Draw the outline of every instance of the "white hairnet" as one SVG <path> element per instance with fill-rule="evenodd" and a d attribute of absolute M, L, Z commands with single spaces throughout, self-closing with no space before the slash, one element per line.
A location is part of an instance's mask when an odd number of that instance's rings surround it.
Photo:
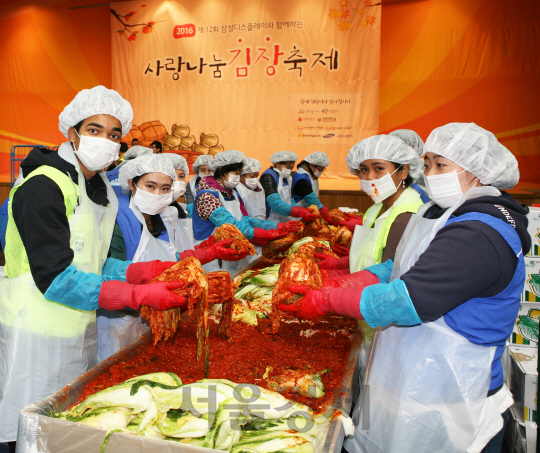
<path fill-rule="evenodd" d="M 251 173 L 257 173 L 261 171 L 262 167 L 262 165 L 260 161 L 256 159 L 248 157 L 246 157 L 244 161 L 243 174 L 242 172 L 243 175 Z"/>
<path fill-rule="evenodd" d="M 369 159 L 380 159 L 399 164 L 410 164 L 409 174 L 415 181 L 423 173 L 424 163 L 413 148 L 404 143 L 404 141 L 394 136 L 384 135 L 376 135 L 360 141 L 353 146 L 346 157 L 346 162 L 350 172 L 354 175 L 362 162 Z"/>
<path fill-rule="evenodd" d="M 245 157 L 243 153 L 239 151 L 235 150 L 228 150 L 217 153 L 214 157 L 208 164 L 210 171 L 216 171 L 220 167 L 237 163 L 242 163 Z"/>
<path fill-rule="evenodd" d="M 203 154 L 203 155 L 198 156 L 192 166 L 194 173 L 198 174 L 199 167 L 203 165 L 209 165 L 213 158 L 212 156 Z"/>
<path fill-rule="evenodd" d="M 270 161 L 274 164 L 281 162 L 293 161 L 295 162 L 298 160 L 298 156 L 294 153 L 290 151 L 279 151 L 277 152 L 272 154 L 270 158 Z"/>
<path fill-rule="evenodd" d="M 154 154 L 153 153 L 153 149 L 149 148 L 139 145 L 135 145 L 130 148 L 126 152 L 124 155 L 124 161 L 131 160 L 141 156 Z"/>
<path fill-rule="evenodd" d="M 305 161 L 316 166 L 327 167 L 330 165 L 329 157 L 326 153 L 319 151 L 317 151 L 309 155 L 304 158 Z"/>
<path fill-rule="evenodd" d="M 477 177 L 483 185 L 490 185 L 503 190 L 512 188 L 518 183 L 520 174 L 517 159 L 506 147 L 499 143 L 494 134 L 473 123 L 450 123 L 433 130 L 426 141 L 424 149 L 426 153 L 431 152 L 444 157 L 454 162 Z"/>
<path fill-rule="evenodd" d="M 421 158 L 424 155 L 423 151 L 424 143 L 419 135 L 415 131 L 407 129 L 401 129 L 390 132 L 388 135 L 395 136 L 401 138 L 404 142 L 415 150 Z"/>
<path fill-rule="evenodd" d="M 178 170 L 183 170 L 186 176 L 189 174 L 189 167 L 185 158 L 182 156 L 175 153 L 165 153 L 161 155 L 167 158 L 172 162 L 175 169 Z"/>
<path fill-rule="evenodd" d="M 130 189 L 128 184 L 128 180 L 132 180 L 135 177 L 154 172 L 159 172 L 171 177 L 172 181 L 177 181 L 177 176 L 172 161 L 163 155 L 159 154 L 153 154 L 149 156 L 145 155 L 129 161 L 120 167 L 119 176 L 119 181 L 124 194 L 130 193 Z"/>
<path fill-rule="evenodd" d="M 129 102 L 121 97 L 119 93 L 100 85 L 90 89 L 85 89 L 79 92 L 75 97 L 64 109 L 59 116 L 59 129 L 67 139 L 69 128 L 94 115 L 103 114 L 108 114 L 118 119 L 122 126 L 122 136 L 125 136 L 131 129 L 133 117 L 133 110 Z"/>

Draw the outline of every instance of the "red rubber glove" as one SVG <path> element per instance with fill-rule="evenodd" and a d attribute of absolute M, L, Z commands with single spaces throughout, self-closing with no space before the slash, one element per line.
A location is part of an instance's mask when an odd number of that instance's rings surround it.
<path fill-rule="evenodd" d="M 99 307 L 109 310 L 120 310 L 126 308 L 139 309 L 140 305 L 147 305 L 159 310 L 164 310 L 175 307 L 185 307 L 187 304 L 187 299 L 176 294 L 170 291 L 186 286 L 186 282 L 182 281 L 166 282 L 158 282 L 141 285 L 135 285 L 120 281 L 113 280 L 102 283 L 98 300 Z"/>
<path fill-rule="evenodd" d="M 132 284 L 143 284 L 149 282 L 153 278 L 159 275 L 177 263 L 170 261 L 165 261 L 153 260 L 155 261 L 133 263 L 128 266 L 126 273 L 126 282 Z"/>
<path fill-rule="evenodd" d="M 350 273 L 349 269 L 337 270 L 320 269 L 321 274 L 323 281 L 323 287 L 324 285 L 324 281 L 327 280 L 337 277 L 350 274 Z"/>
<path fill-rule="evenodd" d="M 315 290 L 303 285 L 289 285 L 287 290 L 300 294 L 305 294 L 305 296 L 295 303 L 290 305 L 282 304 L 278 304 L 278 309 L 284 311 L 293 313 L 298 317 L 312 319 L 323 315 L 330 312 L 359 319 L 363 319 L 360 310 L 360 299 L 364 288 L 348 288 L 344 289 L 324 288 L 320 290 Z"/>
<path fill-rule="evenodd" d="M 309 222 L 313 221 L 316 217 L 315 215 L 306 208 L 301 207 L 297 206 L 293 206 L 292 208 L 291 206 L 291 217 L 300 217 L 305 222 Z"/>
<path fill-rule="evenodd" d="M 303 226 L 301 222 L 299 221 L 287 221 L 289 222 L 279 223 L 277 225 L 277 230 L 280 231 L 285 231 L 289 233 L 292 232 L 296 232 L 301 230 Z"/>
<path fill-rule="evenodd" d="M 348 220 L 339 222 L 335 222 L 335 224 L 347 227 L 350 231 L 354 233 L 354 232 L 356 225 L 363 225 L 363 217 L 350 215 L 351 214 L 344 213 L 348 218 Z"/>
<path fill-rule="evenodd" d="M 258 228 L 254 228 L 254 235 L 250 242 L 256 245 L 263 246 L 269 241 L 288 235 L 289 233 L 288 231 L 266 230 Z"/>
<path fill-rule="evenodd" d="M 323 206 L 319 211 L 321 216 L 327 223 L 332 224 L 333 224 L 333 222 L 330 217 L 328 208 L 325 206 Z"/>
<path fill-rule="evenodd" d="M 195 250 L 212 246 L 215 242 L 214 236 L 212 234 L 207 240 L 203 241 L 199 244 L 195 245 Z"/>
<path fill-rule="evenodd" d="M 336 258 L 326 255 L 319 253 L 315 253 L 314 256 L 319 259 L 323 260 L 317 263 L 320 269 L 329 269 L 333 270 L 338 269 L 349 269 L 349 257 L 348 255 L 342 258 Z"/>
<path fill-rule="evenodd" d="M 323 286 L 326 288 L 355 288 L 371 286 L 371 285 L 379 283 L 379 278 L 372 273 L 366 270 L 362 270 L 351 274 L 339 276 L 329 279 L 323 280 Z"/>
<path fill-rule="evenodd" d="M 342 257 L 349 256 L 350 250 L 351 249 L 337 244 L 332 247 L 331 246 L 331 250 L 339 256 Z"/>
<path fill-rule="evenodd" d="M 224 247 L 230 244 L 235 240 L 233 239 L 220 241 L 209 247 L 192 250 L 187 250 L 181 253 L 179 258 L 184 259 L 191 256 L 197 258 L 203 265 L 208 263 L 217 259 L 228 261 L 237 261 L 246 257 L 248 252 L 239 253 L 235 250 Z"/>

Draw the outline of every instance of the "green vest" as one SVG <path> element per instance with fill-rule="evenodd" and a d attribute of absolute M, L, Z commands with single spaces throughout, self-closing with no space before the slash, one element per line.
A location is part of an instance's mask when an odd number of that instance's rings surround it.
<path fill-rule="evenodd" d="M 419 194 L 413 189 L 409 187 L 403 192 L 393 205 L 383 216 L 387 216 L 383 219 L 376 219 L 382 207 L 382 202 L 375 204 L 369 208 L 364 216 L 364 226 L 368 228 L 372 228 L 377 220 L 383 220 L 382 225 L 375 226 L 379 228 L 373 249 L 373 257 L 376 263 L 381 263 L 383 252 L 386 246 L 388 235 L 394 221 L 399 215 L 407 212 L 416 213 L 423 204 Z"/>
<path fill-rule="evenodd" d="M 5 267 L 5 274 L 9 277 L 16 277 L 21 275 L 30 270 L 28 258 L 25 248 L 13 217 L 12 208 L 12 202 L 18 189 L 30 179 L 35 176 L 40 175 L 44 175 L 48 177 L 58 185 L 62 192 L 66 209 L 66 214 L 68 221 L 73 214 L 78 202 L 78 186 L 73 183 L 69 176 L 54 167 L 43 165 L 35 170 L 19 185 L 13 188 L 10 193 L 10 201 L 8 210 L 9 218 L 6 232 Z M 36 224 L 36 229 L 40 228 L 40 224 Z"/>

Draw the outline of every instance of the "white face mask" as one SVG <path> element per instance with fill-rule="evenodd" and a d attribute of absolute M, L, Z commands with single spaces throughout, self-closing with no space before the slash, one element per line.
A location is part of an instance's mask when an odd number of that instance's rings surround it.
<path fill-rule="evenodd" d="M 186 182 L 184 181 L 174 181 L 172 185 L 171 189 L 173 201 L 175 201 L 186 192 Z"/>
<path fill-rule="evenodd" d="M 382 177 L 378 179 L 374 180 L 360 180 L 361 189 L 372 199 L 375 204 L 381 202 L 397 192 L 397 188 L 394 183 L 391 177 L 401 166 L 392 173 L 388 173 Z"/>
<path fill-rule="evenodd" d="M 319 178 L 322 174 L 323 172 L 318 170 L 314 170 L 313 173 L 313 174 L 315 178 Z"/>
<path fill-rule="evenodd" d="M 287 178 L 291 176 L 292 170 L 284 167 L 281 170 L 275 169 L 279 172 L 277 173 L 281 173 L 284 178 Z"/>
<path fill-rule="evenodd" d="M 429 176 L 424 176 L 427 191 L 430 198 L 433 201 L 442 208 L 448 208 L 452 206 L 460 199 L 463 194 L 458 175 L 467 170 L 464 170 L 458 173 L 454 170 L 453 172 Z"/>
<path fill-rule="evenodd" d="M 199 171 L 198 176 L 201 178 L 205 178 L 203 177 L 210 176 L 203 173 L 200 173 Z"/>
<path fill-rule="evenodd" d="M 253 190 L 258 187 L 258 179 L 256 178 L 245 178 L 245 185 L 248 189 Z"/>
<path fill-rule="evenodd" d="M 108 166 L 113 162 L 118 159 L 120 147 L 120 144 L 105 138 L 88 136 L 85 135 L 81 136 L 76 132 L 80 139 L 79 146 L 74 152 L 86 168 L 91 171 L 98 171 Z"/>
<path fill-rule="evenodd" d="M 225 187 L 231 189 L 235 188 L 240 182 L 240 175 L 232 174 L 234 173 L 229 173 L 228 176 L 228 180 L 225 180 L 224 183 Z"/>
<path fill-rule="evenodd" d="M 172 192 L 167 193 L 158 195 L 153 193 L 148 192 L 142 189 L 138 189 L 133 196 L 133 200 L 135 204 L 140 210 L 143 214 L 153 215 L 161 213 L 164 209 L 172 203 Z"/>

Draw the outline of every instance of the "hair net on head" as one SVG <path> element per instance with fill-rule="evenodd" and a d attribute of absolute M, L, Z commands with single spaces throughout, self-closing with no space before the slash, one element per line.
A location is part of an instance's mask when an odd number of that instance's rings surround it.
<path fill-rule="evenodd" d="M 175 169 L 178 170 L 183 170 L 186 177 L 189 173 L 189 168 L 187 162 L 185 158 L 175 153 L 164 153 L 166 154 L 162 154 L 162 156 L 168 158 L 172 162 Z"/>
<path fill-rule="evenodd" d="M 384 135 L 377 135 L 362 140 L 353 146 L 346 157 L 346 162 L 350 172 L 354 175 L 362 162 L 369 159 L 380 159 L 400 164 L 410 164 L 409 174 L 415 181 L 423 173 L 424 163 L 413 148 L 404 143 L 404 141 L 394 136 Z"/>
<path fill-rule="evenodd" d="M 133 110 L 129 102 L 122 98 L 119 93 L 100 85 L 90 89 L 85 89 L 79 92 L 71 102 L 67 105 L 59 116 L 59 129 L 67 139 L 69 128 L 76 125 L 81 121 L 94 115 L 103 114 L 108 114 L 118 119 L 122 126 L 122 136 L 125 136 L 131 129 L 133 117 Z"/>
<path fill-rule="evenodd" d="M 153 153 L 153 149 L 149 148 L 139 145 L 135 145 L 130 148 L 126 152 L 124 156 L 124 161 L 129 160 L 131 160 L 141 156 L 154 154 Z"/>
<path fill-rule="evenodd" d="M 274 164 L 281 162 L 293 161 L 295 162 L 298 160 L 298 156 L 294 153 L 290 151 L 279 151 L 277 152 L 272 154 L 270 158 L 270 161 Z"/>
<path fill-rule="evenodd" d="M 309 155 L 304 158 L 305 161 L 316 166 L 328 167 L 330 164 L 329 158 L 327 154 L 323 152 L 319 151 L 317 151 Z"/>
<path fill-rule="evenodd" d="M 131 180 L 135 177 L 154 172 L 159 172 L 171 177 L 172 181 L 177 181 L 177 176 L 172 161 L 163 155 L 153 154 L 149 156 L 145 155 L 129 161 L 120 167 L 119 176 L 119 181 L 124 194 L 130 193 L 130 189 L 128 184 L 128 180 Z"/>
<path fill-rule="evenodd" d="M 421 158 L 424 154 L 423 151 L 424 143 L 419 135 L 415 131 L 407 129 L 401 129 L 390 132 L 388 135 L 398 137 L 402 139 L 406 144 L 414 149 L 418 154 Z"/>
<path fill-rule="evenodd" d="M 260 161 L 256 159 L 248 157 L 246 157 L 244 161 L 244 165 L 242 174 L 257 173 L 261 171 L 262 167 L 262 165 Z"/>
<path fill-rule="evenodd" d="M 208 164 L 210 171 L 216 171 L 220 167 L 237 163 L 242 163 L 245 157 L 243 153 L 239 151 L 235 150 L 228 150 L 217 153 L 214 157 Z"/>
<path fill-rule="evenodd" d="M 199 167 L 203 165 L 208 165 L 212 161 L 213 157 L 209 155 L 200 155 L 195 161 L 192 166 L 194 173 L 198 174 Z"/>
<path fill-rule="evenodd" d="M 473 123 L 450 123 L 433 130 L 426 141 L 424 149 L 426 153 L 431 152 L 444 157 L 454 162 L 477 177 L 482 185 L 490 185 L 503 190 L 512 188 L 518 183 L 520 174 L 517 159 L 506 147 L 499 143 L 494 134 Z"/>

